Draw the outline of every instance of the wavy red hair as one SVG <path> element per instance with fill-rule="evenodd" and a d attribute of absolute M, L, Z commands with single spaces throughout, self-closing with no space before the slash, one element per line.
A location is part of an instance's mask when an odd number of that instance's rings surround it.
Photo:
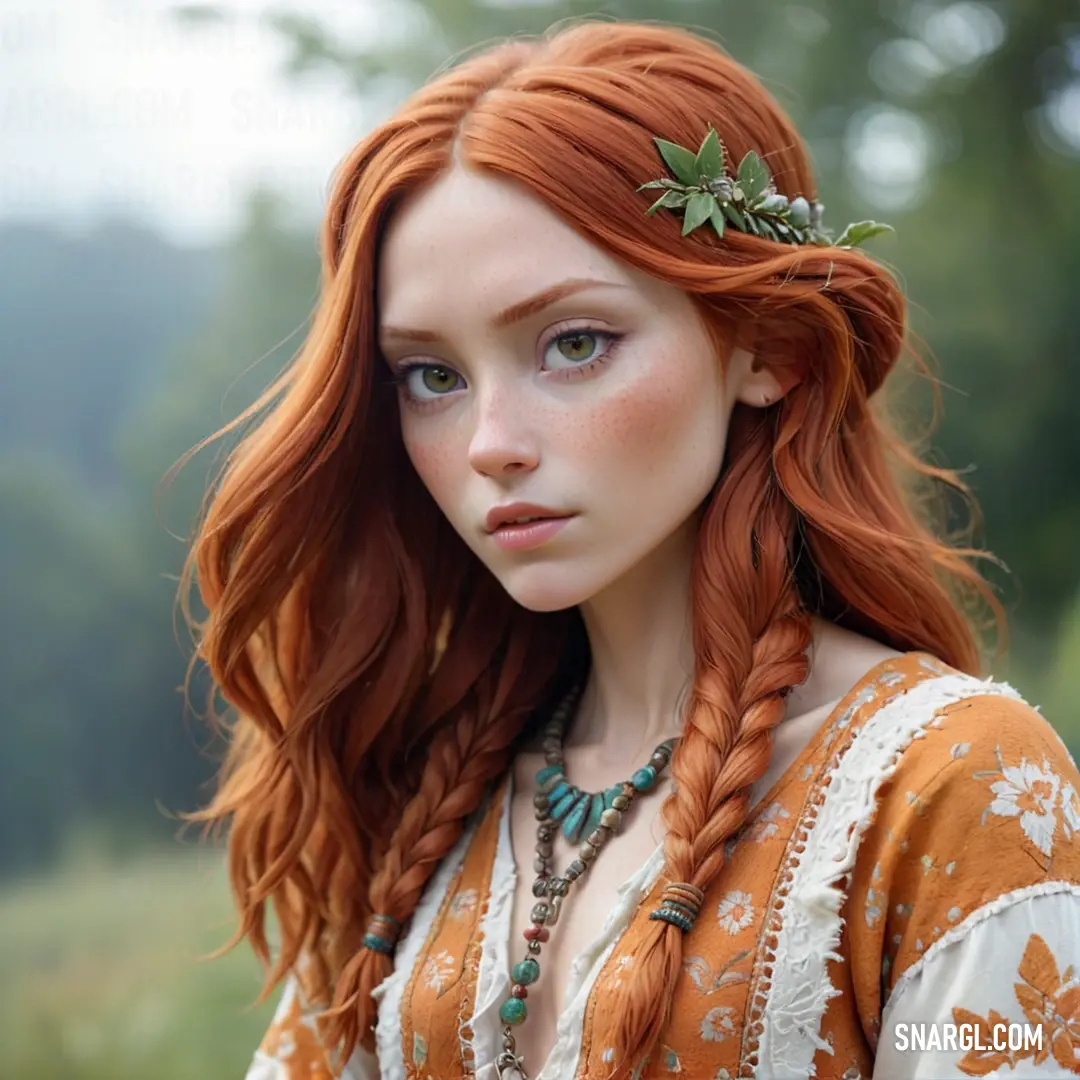
<path fill-rule="evenodd" d="M 724 469 L 704 511 L 693 571 L 694 679 L 682 739 L 671 765 L 676 788 L 665 805 L 667 875 L 706 888 L 724 863 L 724 842 L 746 818 L 748 788 L 766 769 L 785 693 L 806 678 L 812 614 L 857 630 L 901 650 L 924 649 L 962 670 L 979 670 L 979 652 L 964 597 L 982 598 L 1002 621 L 997 601 L 970 563 L 976 553 L 935 536 L 914 505 L 905 475 L 967 495 L 954 474 L 924 465 L 887 427 L 871 399 L 905 348 L 905 302 L 892 277 L 863 253 L 833 248 L 786 246 L 729 230 L 722 243 L 702 229 L 684 239 L 675 214 L 644 215 L 650 196 L 635 189 L 661 172 L 654 134 L 695 148 L 712 123 L 736 160 L 753 147 L 764 157 L 782 193 L 817 197 L 804 145 L 787 116 L 750 73 L 701 36 L 659 25 L 581 22 L 540 38 L 503 42 L 459 63 L 425 85 L 345 158 L 338 170 L 321 234 L 324 282 L 309 336 L 289 370 L 239 422 L 261 418 L 230 455 L 206 506 L 185 570 L 180 596 L 214 681 L 238 714 L 221 788 L 199 820 L 230 823 L 230 873 L 245 935 L 268 968 L 266 992 L 303 959 L 309 992 L 326 1006 L 324 1034 L 347 1057 L 358 1040 L 371 1047 L 372 991 L 391 969 L 390 959 L 361 947 L 366 920 L 375 911 L 408 921 L 434 868 L 453 845 L 537 717 L 588 667 L 588 648 L 577 611 L 536 614 L 516 605 L 447 524 L 418 480 L 402 448 L 395 394 L 377 365 L 377 253 L 388 220 L 402 201 L 458 163 L 523 185 L 605 251 L 691 295 L 714 336 L 721 363 L 735 327 L 751 327 L 759 357 L 797 385 L 767 411 L 735 407 Z M 646 1055 L 663 1026 L 681 959 L 682 932 L 656 921 L 632 982 L 596 1017 L 610 1017 L 620 1076 Z M 196 624 L 186 600 L 195 574 L 209 616 Z M 265 920 L 269 903 L 280 923 L 280 951 L 271 959 Z"/>

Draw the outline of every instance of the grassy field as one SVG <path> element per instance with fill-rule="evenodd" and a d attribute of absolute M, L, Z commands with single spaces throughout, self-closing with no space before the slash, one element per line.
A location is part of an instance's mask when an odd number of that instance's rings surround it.
<path fill-rule="evenodd" d="M 223 865 L 218 855 L 207 849 L 148 854 L 118 865 L 71 865 L 44 878 L 0 887 L 0 1072 L 1 1080 L 230 1080 L 242 1077 L 273 1010 L 273 1001 L 250 1009 L 260 985 L 260 968 L 245 944 L 219 960 L 199 960 L 227 939 L 234 925 Z"/>

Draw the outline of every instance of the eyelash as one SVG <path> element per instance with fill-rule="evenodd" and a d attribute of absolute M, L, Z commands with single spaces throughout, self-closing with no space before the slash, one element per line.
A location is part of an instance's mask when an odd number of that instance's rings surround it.
<path fill-rule="evenodd" d="M 542 353 L 560 340 L 582 335 L 587 335 L 608 341 L 606 349 L 594 358 L 578 366 L 552 370 L 549 374 L 568 379 L 579 378 L 613 359 L 625 335 L 587 326 L 578 326 L 553 334 L 543 346 Z M 449 393 L 426 399 L 417 398 L 408 391 L 407 382 L 412 371 L 433 368 L 438 368 L 452 371 L 448 364 L 412 363 L 398 366 L 392 370 L 390 381 L 402 392 L 402 396 L 410 408 L 421 410 L 437 405 L 442 398 L 449 397 Z"/>

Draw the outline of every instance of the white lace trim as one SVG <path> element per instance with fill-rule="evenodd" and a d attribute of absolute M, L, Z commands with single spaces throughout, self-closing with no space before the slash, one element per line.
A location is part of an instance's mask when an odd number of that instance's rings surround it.
<path fill-rule="evenodd" d="M 376 1046 L 382 1080 L 406 1080 L 406 1071 L 401 1033 L 401 1007 L 404 990 L 426 940 L 429 928 L 436 917 L 452 880 L 462 863 L 479 820 L 479 815 L 466 829 L 456 845 L 440 865 L 430 880 L 416 908 L 405 937 L 400 943 L 394 957 L 394 970 L 371 994 L 379 1006 L 376 1027 Z"/>
<path fill-rule="evenodd" d="M 909 966 L 898 978 L 882 1011 L 882 1030 L 885 1030 L 885 1022 L 889 1011 L 899 999 L 902 992 L 922 971 L 924 967 L 946 948 L 962 941 L 975 928 L 989 918 L 1018 904 L 1038 897 L 1068 892 L 1080 898 L 1080 884 L 1064 881 L 1043 881 L 1005 893 L 987 902 L 974 910 L 961 922 L 950 928 L 931 944 L 920 957 Z"/>
<path fill-rule="evenodd" d="M 875 811 L 878 788 L 893 774 L 911 740 L 925 736 L 925 730 L 940 709 L 971 696 L 998 695 L 1023 700 L 1009 685 L 958 674 L 927 679 L 899 694 L 876 711 L 856 735 L 830 776 L 821 805 L 808 804 L 809 813 L 800 824 L 802 853 L 794 856 L 780 878 L 787 894 L 775 948 L 769 987 L 761 1019 L 757 1058 L 762 1074 L 778 1080 L 813 1076 L 813 1058 L 818 1048 L 831 1052 L 831 1047 L 819 1034 L 820 1022 L 830 999 L 841 993 L 829 980 L 826 962 L 836 959 L 842 932 L 840 909 L 844 899 L 844 880 L 854 867 L 858 847 Z"/>

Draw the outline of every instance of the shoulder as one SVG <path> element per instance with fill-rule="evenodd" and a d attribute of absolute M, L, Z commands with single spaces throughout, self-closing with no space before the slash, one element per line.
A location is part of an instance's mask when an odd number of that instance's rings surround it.
<path fill-rule="evenodd" d="M 851 743 L 849 754 L 862 750 L 863 781 L 874 788 L 850 878 L 851 931 L 880 958 L 884 996 L 928 955 L 958 941 L 983 923 L 983 934 L 1002 924 L 1009 908 L 1029 919 L 1032 900 L 1055 898 L 1039 910 L 1080 905 L 1080 776 L 1065 744 L 1048 721 L 1008 685 L 944 670 L 880 706 Z"/>
<path fill-rule="evenodd" d="M 874 810 L 880 831 L 910 840 L 932 834 L 938 843 L 961 842 L 966 849 L 986 847 L 986 854 L 1006 848 L 1029 849 L 1036 862 L 1053 859 L 1056 840 L 1070 846 L 1080 826 L 1080 775 L 1064 742 L 1049 721 L 1007 684 L 946 671 L 942 676 L 924 681 L 876 712 L 859 736 L 869 738 L 865 756 L 872 759 L 875 746 L 895 742 L 895 753 L 888 759 L 877 759 L 882 772 Z"/>
<path fill-rule="evenodd" d="M 879 756 L 878 784 L 870 819 L 860 839 L 847 894 L 852 962 L 882 1070 L 891 1076 L 986 1074 L 998 1068 L 1037 1069 L 1039 1075 L 1064 1076 L 1080 1070 L 1080 886 L 1080 775 L 1068 750 L 1050 722 L 1009 686 L 946 671 L 880 708 L 860 734 L 885 746 L 896 724 L 907 729 L 897 753 Z M 988 1051 L 967 1047 L 919 1056 L 904 1042 L 933 1020 L 962 1033 L 966 1024 Z M 1033 1046 L 1008 1047 L 992 1033 L 1024 1024 L 1043 1041 Z M 914 1062 L 924 1060 L 926 1072 L 915 1069 Z"/>

